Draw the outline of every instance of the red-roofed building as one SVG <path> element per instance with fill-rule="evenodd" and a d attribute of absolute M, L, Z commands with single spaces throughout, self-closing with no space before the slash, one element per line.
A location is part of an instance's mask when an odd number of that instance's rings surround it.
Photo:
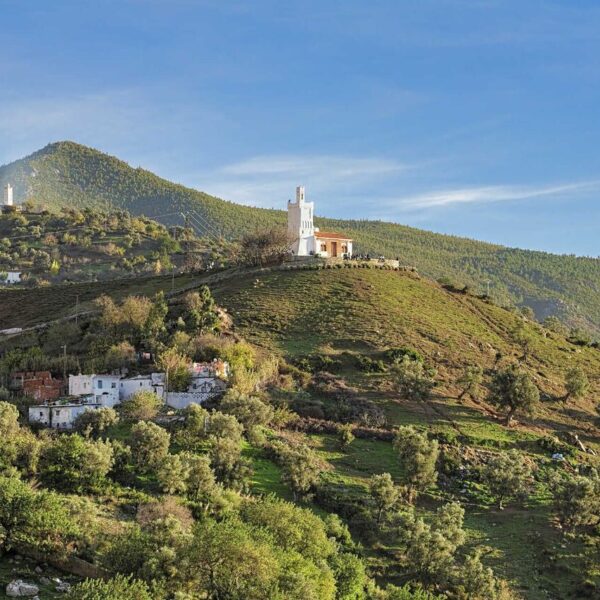
<path fill-rule="evenodd" d="M 314 203 L 305 201 L 305 188 L 299 185 L 296 189 L 296 202 L 288 201 L 288 234 L 292 242 L 292 253 L 297 256 L 318 256 L 330 258 L 347 257 L 352 256 L 352 239 L 343 234 L 332 232 L 322 232 L 314 226 Z"/>

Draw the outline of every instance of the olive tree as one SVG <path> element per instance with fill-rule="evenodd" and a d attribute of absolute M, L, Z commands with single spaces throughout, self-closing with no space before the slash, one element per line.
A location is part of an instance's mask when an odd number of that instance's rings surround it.
<path fill-rule="evenodd" d="M 427 367 L 420 361 L 413 360 L 408 356 L 404 356 L 403 359 L 392 367 L 391 372 L 398 393 L 411 400 L 424 400 L 428 399 L 435 384 L 435 371 Z"/>
<path fill-rule="evenodd" d="M 425 433 L 421 433 L 410 426 L 397 428 L 394 440 L 394 446 L 402 472 L 402 477 L 410 492 L 410 496 L 413 500 L 418 492 L 422 492 L 437 481 L 436 463 L 439 455 L 439 446 L 437 440 L 430 440 Z"/>
<path fill-rule="evenodd" d="M 376 517 L 376 521 L 379 526 L 384 516 L 397 505 L 400 497 L 400 490 L 394 483 L 389 473 L 384 473 L 379 475 L 373 475 L 369 481 L 369 494 L 375 509 Z"/>
<path fill-rule="evenodd" d="M 589 392 L 590 384 L 586 374 L 581 367 L 575 367 L 568 370 L 566 374 L 565 381 L 566 394 L 563 400 L 566 402 L 572 398 L 577 399 L 584 397 Z"/>
<path fill-rule="evenodd" d="M 489 460 L 482 470 L 482 478 L 490 490 L 497 500 L 499 509 L 503 510 L 505 501 L 516 498 L 525 496 L 527 492 L 531 479 L 532 472 L 529 464 L 518 451 L 513 450 L 499 454 Z"/>
<path fill-rule="evenodd" d="M 496 372 L 492 379 L 488 398 L 490 402 L 506 412 L 505 422 L 507 426 L 511 424 L 513 418 L 516 413 L 522 413 L 528 415 L 533 415 L 539 403 L 540 397 L 539 390 L 528 374 L 513 365 L 503 370 Z"/>

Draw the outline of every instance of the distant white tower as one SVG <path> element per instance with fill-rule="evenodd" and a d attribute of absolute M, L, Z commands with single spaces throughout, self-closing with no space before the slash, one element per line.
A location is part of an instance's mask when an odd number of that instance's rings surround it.
<path fill-rule="evenodd" d="M 7 183 L 5 186 L 4 191 L 4 205 L 7 206 L 13 206 L 14 203 L 13 198 L 13 187 L 9 184 L 11 183 Z"/>
<path fill-rule="evenodd" d="M 315 252 L 315 230 L 313 222 L 314 206 L 314 202 L 305 202 L 305 189 L 303 185 L 296 188 L 296 202 L 288 201 L 288 234 L 293 241 L 292 248 L 295 255 L 300 256 L 307 256 Z"/>

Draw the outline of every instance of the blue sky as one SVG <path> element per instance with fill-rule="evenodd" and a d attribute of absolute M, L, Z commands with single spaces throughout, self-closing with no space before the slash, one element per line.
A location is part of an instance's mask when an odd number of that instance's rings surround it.
<path fill-rule="evenodd" d="M 321 215 L 391 220 L 423 228 L 527 248 L 600 256 L 600 60 L 600 5 L 597 1 L 469 0 L 248 0 L 0 0 L 0 163 L 9 162 L 56 140 L 69 139 L 95 147 L 171 179 L 234 201 L 266 207 L 282 207 L 301 182 Z"/>

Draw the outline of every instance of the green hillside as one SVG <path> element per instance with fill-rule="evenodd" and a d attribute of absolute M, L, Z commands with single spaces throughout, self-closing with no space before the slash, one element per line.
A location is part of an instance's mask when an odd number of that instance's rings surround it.
<path fill-rule="evenodd" d="M 396 224 L 374 221 L 317 219 L 317 224 L 323 228 L 343 231 L 354 238 L 359 252 L 398 257 L 405 263 L 416 266 L 420 272 L 436 279 L 446 277 L 457 283 L 468 285 L 481 292 L 489 279 L 493 297 L 500 304 L 516 303 L 531 306 L 540 320 L 549 315 L 558 315 L 570 324 L 600 332 L 600 260 L 513 249 L 457 237 L 441 235 Z M 0 184 L 13 183 L 18 201 L 31 200 L 54 208 L 67 205 L 77 207 L 123 208 L 134 214 L 143 214 L 166 223 L 183 223 L 180 215 L 193 209 L 210 228 L 228 238 L 234 238 L 259 227 L 285 223 L 284 212 L 241 206 L 165 180 L 140 168 L 133 168 L 118 159 L 72 142 L 54 143 L 23 159 L 0 168 Z"/>
<path fill-rule="evenodd" d="M 283 358 L 278 380 L 265 388 L 260 397 L 274 406 L 288 406 L 303 419 L 286 429 L 276 424 L 269 434 L 270 444 L 275 440 L 308 445 L 322 463 L 315 498 L 302 504 L 322 515 L 335 511 L 346 519 L 360 544 L 370 572 L 382 582 L 404 583 L 409 578 L 398 561 L 401 551 L 394 520 L 379 528 L 364 515 L 369 505 L 369 480 L 374 475 L 388 472 L 397 483 L 404 479 L 390 440 L 392 429 L 411 424 L 441 443 L 438 485 L 421 494 L 416 509 L 428 519 L 444 503 L 459 499 L 465 510 L 466 550 L 481 548 L 484 563 L 509 583 L 515 595 L 501 598 L 577 598 L 597 592 L 600 580 L 595 557 L 597 535 L 588 527 L 566 535 L 557 526 L 549 483 L 552 476 L 599 468 L 600 432 L 595 403 L 600 391 L 600 349 L 579 346 L 517 314 L 472 295 L 453 292 L 412 272 L 346 266 L 342 268 L 276 269 L 222 272 L 206 276 L 181 275 L 175 278 L 175 293 L 170 297 L 168 321 L 174 337 L 181 343 L 180 317 L 186 318 L 182 292 L 208 284 L 219 305 L 226 309 L 231 321 L 227 338 L 248 340 L 262 358 L 273 352 Z M 170 276 L 99 283 L 60 285 L 30 290 L 0 290 L 0 326 L 27 326 L 72 313 L 75 294 L 80 296 L 81 309 L 92 309 L 92 300 L 106 293 L 119 302 L 129 295 L 153 295 L 157 290 L 171 290 Z M 503 425 L 501 411 L 488 402 L 487 391 L 496 371 L 518 363 L 541 391 L 541 402 L 534 416 L 520 416 L 512 428 Z M 500 456 L 514 449 L 534 468 L 534 478 L 526 500 L 512 500 L 505 510 L 498 510 L 481 474 L 489 458 Z M 436 370 L 432 396 L 421 400 L 408 397 L 395 387 L 394 370 L 385 352 L 391 348 L 406 348 Z M 281 477 L 282 468 L 268 443 L 264 447 L 250 435 L 244 451 L 253 468 L 251 492 L 292 499 L 290 487 Z M 70 348 L 83 361 L 87 347 L 93 349 L 94 317 L 84 316 L 77 327 L 68 327 Z M 564 402 L 566 372 L 576 367 L 583 369 L 592 384 L 584 396 Z M 0 349 L 33 346 L 52 348 L 56 328 L 3 341 Z M 474 396 L 459 398 L 461 373 L 474 364 L 482 369 L 483 377 Z M 346 448 L 340 448 L 335 428 L 341 423 L 352 423 L 358 437 Z M 129 440 L 128 424 L 108 433 L 120 440 Z M 575 444 L 574 435 L 596 454 L 582 452 Z M 569 458 L 564 464 L 550 459 L 555 450 Z M 196 343 L 200 347 L 215 343 L 202 334 Z M 147 480 L 135 484 L 148 493 Z"/>

